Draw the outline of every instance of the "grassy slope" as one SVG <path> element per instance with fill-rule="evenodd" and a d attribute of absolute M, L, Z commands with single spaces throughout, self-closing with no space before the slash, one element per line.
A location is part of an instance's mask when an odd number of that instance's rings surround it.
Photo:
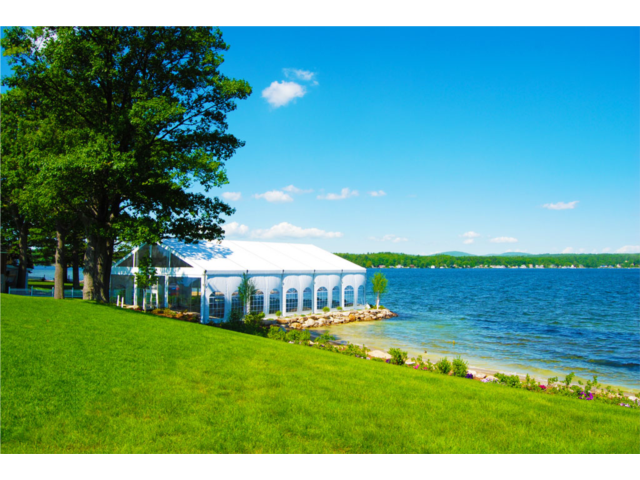
<path fill-rule="evenodd" d="M 534 393 L 386 365 L 304 347 L 79 301 L 57 301 L 45 298 L 26 298 L 2 295 L 2 452 L 404 452 L 463 453 L 478 452 L 638 452 L 640 448 L 640 417 L 638 411 Z"/>

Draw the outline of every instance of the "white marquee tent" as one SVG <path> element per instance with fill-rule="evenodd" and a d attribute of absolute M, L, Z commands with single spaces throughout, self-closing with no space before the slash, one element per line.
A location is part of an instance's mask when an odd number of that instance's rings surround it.
<path fill-rule="evenodd" d="M 147 302 L 162 307 L 201 313 L 201 322 L 228 320 L 230 311 L 242 308 L 237 292 L 243 273 L 248 274 L 259 291 L 250 301 L 251 312 L 263 312 L 270 318 L 277 312 L 287 315 L 320 312 L 324 307 L 352 309 L 365 305 L 366 269 L 312 245 L 240 241 L 204 242 L 189 244 L 168 238 L 159 245 L 145 245 L 134 250 L 113 267 L 111 279 L 111 296 L 114 301 L 119 294 L 129 305 L 142 305 L 142 292 L 135 286 L 135 275 L 141 258 L 150 256 L 160 282 Z"/>

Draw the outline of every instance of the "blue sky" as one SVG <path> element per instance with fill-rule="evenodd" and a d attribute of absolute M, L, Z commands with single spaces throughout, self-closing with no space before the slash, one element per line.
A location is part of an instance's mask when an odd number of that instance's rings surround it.
<path fill-rule="evenodd" d="M 226 75 L 248 80 L 254 92 L 229 118 L 230 132 L 247 142 L 227 165 L 230 183 L 221 190 L 238 212 L 230 218 L 229 238 L 312 243 L 335 252 L 393 251 L 420 254 L 457 250 L 480 254 L 518 250 L 532 253 L 640 251 L 639 74 L 639 28 L 222 28 L 224 39 L 231 46 L 222 69 Z"/>

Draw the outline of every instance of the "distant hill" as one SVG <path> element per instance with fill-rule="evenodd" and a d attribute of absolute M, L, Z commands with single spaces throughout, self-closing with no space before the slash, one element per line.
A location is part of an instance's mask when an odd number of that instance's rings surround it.
<path fill-rule="evenodd" d="M 517 256 L 521 257 L 526 256 L 536 256 L 533 254 L 522 252 L 504 252 L 506 253 L 498 254 L 489 254 L 484 256 Z"/>
<path fill-rule="evenodd" d="M 472 257 L 476 256 L 476 255 L 459 251 L 446 251 L 448 252 L 443 252 L 435 254 L 433 255 L 445 255 L 457 257 Z"/>

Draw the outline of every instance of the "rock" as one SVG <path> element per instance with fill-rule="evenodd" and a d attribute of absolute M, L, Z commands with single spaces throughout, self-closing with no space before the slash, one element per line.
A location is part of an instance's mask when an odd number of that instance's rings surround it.
<path fill-rule="evenodd" d="M 405 361 L 405 364 L 408 365 L 414 365 L 416 362 L 412 360 L 409 359 Z"/>
<path fill-rule="evenodd" d="M 294 329 L 301 329 L 302 327 L 302 325 L 301 324 L 297 322 L 294 322 L 290 324 L 290 327 Z"/>
<path fill-rule="evenodd" d="M 485 381 L 486 380 L 489 382 L 494 382 L 498 380 L 494 377 L 495 376 L 489 375 L 485 377 Z"/>
<path fill-rule="evenodd" d="M 351 323 L 352 322 L 356 320 L 356 316 L 354 314 L 350 314 L 348 317 L 348 319 Z"/>
<path fill-rule="evenodd" d="M 314 326 L 315 322 L 314 320 L 310 319 L 306 321 L 305 321 L 303 325 L 306 328 L 310 328 Z"/>
<path fill-rule="evenodd" d="M 473 375 L 474 378 L 478 378 L 478 375 L 476 371 L 472 370 L 467 370 L 467 374 L 469 374 Z"/>
<path fill-rule="evenodd" d="M 282 324 L 288 324 L 290 323 L 289 319 L 283 318 L 278 318 L 276 321 L 277 323 Z"/>
<path fill-rule="evenodd" d="M 385 352 L 378 350 L 371 350 L 368 354 L 370 357 L 379 358 L 386 360 L 387 359 L 391 359 L 392 357 L 391 355 Z"/>
<path fill-rule="evenodd" d="M 319 325 L 320 327 L 325 325 L 325 321 L 324 319 L 320 319 L 317 323 L 318 327 Z"/>

